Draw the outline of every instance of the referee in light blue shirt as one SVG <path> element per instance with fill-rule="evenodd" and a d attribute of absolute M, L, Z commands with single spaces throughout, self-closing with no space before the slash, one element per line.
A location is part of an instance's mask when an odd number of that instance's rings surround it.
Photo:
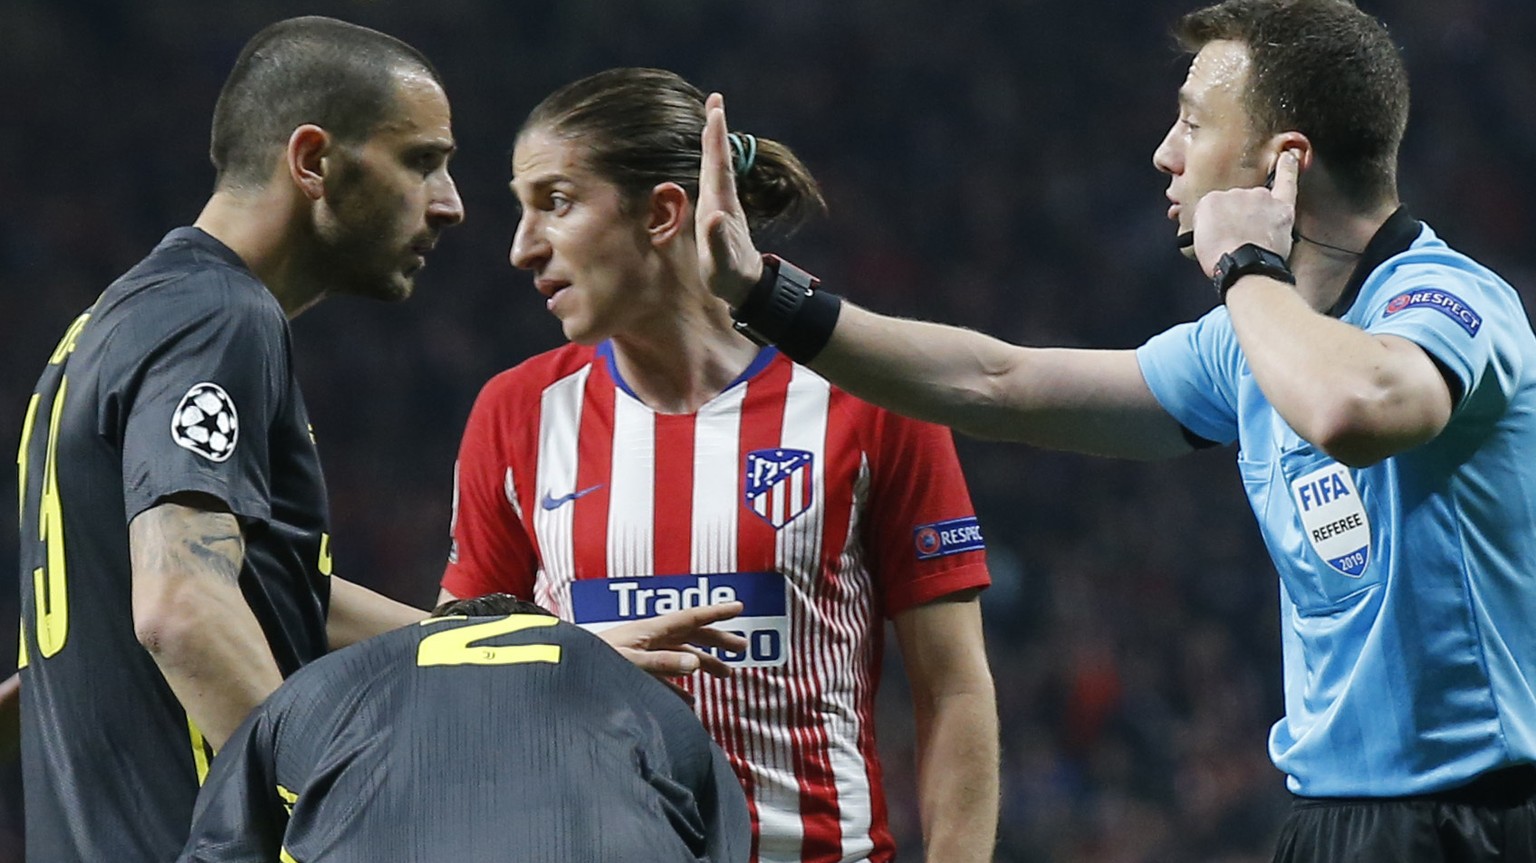
<path fill-rule="evenodd" d="M 1496 791 L 1505 781 L 1529 791 L 1531 767 L 1510 767 L 1536 760 L 1536 463 L 1536 342 L 1516 292 L 1492 272 L 1446 246 L 1432 231 L 1399 209 L 1369 242 L 1333 314 L 1373 335 L 1396 335 L 1421 347 L 1439 367 L 1455 397 L 1450 423 L 1428 443 L 1367 466 L 1350 468 L 1296 433 L 1266 398 L 1243 354 L 1226 307 L 1155 337 L 1138 351 L 1139 364 L 1156 399 L 1191 433 L 1211 442 L 1239 444 L 1239 469 L 1280 577 L 1286 714 L 1271 730 L 1269 751 L 1294 792 L 1307 798 L 1445 796 L 1454 800 Z M 1463 788 L 1483 776 L 1488 787 Z"/>
<path fill-rule="evenodd" d="M 1155 152 L 1184 250 L 1212 277 L 1220 303 L 1214 311 L 1129 351 L 1021 348 L 966 330 L 879 316 L 818 289 L 796 288 L 759 261 L 730 188 L 723 110 L 710 116 L 697 213 L 710 285 L 753 331 L 793 347 L 797 360 L 867 401 L 979 435 L 1095 454 L 1147 459 L 1177 456 L 1202 446 L 1237 443 L 1240 472 L 1280 577 L 1287 710 L 1270 734 L 1270 750 L 1297 800 L 1281 831 L 1276 863 L 1484 863 L 1536 860 L 1536 339 L 1515 291 L 1498 276 L 1453 249 L 1400 206 L 1396 158 L 1407 120 L 1408 82 L 1402 59 L 1381 22 L 1341 0 L 1227 0 L 1186 14 L 1177 33 L 1193 59 L 1178 98 L 1179 115 Z"/>

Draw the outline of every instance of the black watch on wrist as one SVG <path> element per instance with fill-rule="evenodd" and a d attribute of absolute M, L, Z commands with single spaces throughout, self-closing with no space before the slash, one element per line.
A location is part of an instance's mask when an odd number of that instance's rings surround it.
<path fill-rule="evenodd" d="M 830 340 L 841 310 L 841 297 L 819 289 L 819 280 L 807 272 L 775 255 L 763 254 L 763 274 L 739 305 L 730 310 L 736 330 L 760 345 L 776 345 L 781 352 L 795 362 L 805 364 L 814 359 Z"/>
<path fill-rule="evenodd" d="M 814 276 L 772 254 L 763 254 L 763 274 L 738 307 L 731 308 L 736 330 L 760 345 L 775 344 L 784 338 L 807 299 L 813 295 L 819 282 Z"/>
<path fill-rule="evenodd" d="M 1285 259 L 1273 251 L 1253 243 L 1247 243 L 1221 256 L 1214 270 L 1212 281 L 1220 301 L 1224 303 L 1229 289 L 1242 275 L 1259 274 L 1294 285 L 1296 280 Z"/>

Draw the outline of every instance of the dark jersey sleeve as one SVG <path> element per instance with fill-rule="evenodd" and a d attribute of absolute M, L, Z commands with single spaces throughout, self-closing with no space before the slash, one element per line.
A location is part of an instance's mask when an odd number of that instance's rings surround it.
<path fill-rule="evenodd" d="M 706 854 L 710 863 L 747 863 L 751 855 L 751 823 L 743 788 L 722 750 L 712 745 L 712 766 L 709 785 L 696 790 L 706 830 Z"/>
<path fill-rule="evenodd" d="M 272 714 L 267 706 L 252 713 L 216 757 L 197 800 L 190 837 L 177 863 L 274 863 L 280 859 L 291 799 L 286 801 L 275 777 Z"/>
<path fill-rule="evenodd" d="M 111 399 L 116 409 L 103 412 L 104 435 L 121 440 L 126 515 L 129 520 L 169 494 L 188 491 L 202 492 L 220 499 L 237 515 L 264 522 L 271 514 L 271 469 L 267 434 L 284 401 L 288 397 L 288 334 L 281 310 L 264 290 L 254 291 L 226 270 L 198 271 L 140 303 L 115 335 L 126 363 L 131 356 L 134 365 L 113 377 Z"/>

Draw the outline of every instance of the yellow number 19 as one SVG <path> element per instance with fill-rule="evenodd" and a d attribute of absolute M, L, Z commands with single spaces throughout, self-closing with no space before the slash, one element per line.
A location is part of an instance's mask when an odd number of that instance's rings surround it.
<path fill-rule="evenodd" d="M 68 598 L 66 586 L 66 553 L 62 506 L 59 493 L 57 446 L 59 429 L 67 392 L 68 376 L 61 374 L 49 411 L 50 416 L 41 491 L 37 515 L 39 540 L 45 547 L 44 563 L 33 570 L 33 595 L 36 614 L 35 634 L 39 651 L 44 658 L 52 657 L 63 648 L 68 634 Z M 19 512 L 24 512 L 27 497 L 29 451 L 34 424 L 40 405 L 41 394 L 34 394 L 27 410 L 18 457 Z M 87 312 L 77 317 L 67 330 L 49 360 L 49 366 L 61 365 L 72 352 L 91 314 Z M 27 661 L 25 630 L 23 626 L 19 665 L 24 666 Z"/>
<path fill-rule="evenodd" d="M 66 586 L 65 537 L 57 474 L 57 438 L 67 387 L 67 379 L 61 378 L 58 391 L 53 402 L 50 419 L 40 505 L 38 514 L 39 540 L 47 547 L 44 565 L 33 570 L 33 586 L 37 617 L 36 637 L 39 650 L 44 658 L 57 654 L 66 641 L 68 630 L 68 604 Z M 25 482 L 25 464 L 19 470 L 21 482 Z"/>

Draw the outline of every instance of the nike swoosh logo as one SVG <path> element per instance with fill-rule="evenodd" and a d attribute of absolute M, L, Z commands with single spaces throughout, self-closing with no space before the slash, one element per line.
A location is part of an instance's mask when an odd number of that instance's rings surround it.
<path fill-rule="evenodd" d="M 579 490 L 559 497 L 554 497 L 547 491 L 541 502 L 542 508 L 547 511 L 551 511 L 601 488 L 605 483 L 600 483 L 588 488 Z"/>

